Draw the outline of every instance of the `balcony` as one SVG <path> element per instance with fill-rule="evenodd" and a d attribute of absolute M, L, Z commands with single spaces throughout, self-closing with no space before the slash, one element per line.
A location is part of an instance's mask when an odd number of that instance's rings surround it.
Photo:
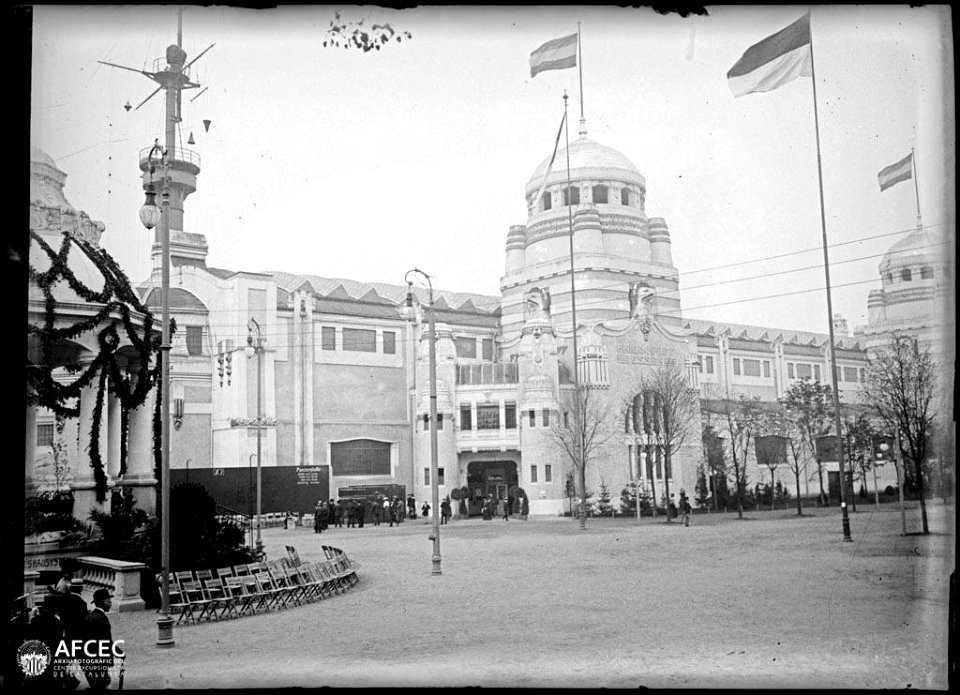
<path fill-rule="evenodd" d="M 168 156 L 168 161 L 172 169 L 180 169 L 189 171 L 195 175 L 199 173 L 200 169 L 200 157 L 198 153 L 184 148 L 176 147 L 172 151 Z M 139 166 L 142 171 L 147 171 L 149 155 L 153 146 L 142 149 L 139 153 Z M 153 161 L 157 162 L 156 154 Z"/>

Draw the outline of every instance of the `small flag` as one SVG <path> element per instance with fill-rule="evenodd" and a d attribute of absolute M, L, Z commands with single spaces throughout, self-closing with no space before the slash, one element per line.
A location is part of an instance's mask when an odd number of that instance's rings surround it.
<path fill-rule="evenodd" d="M 578 35 L 576 33 L 561 38 L 548 41 L 531 53 L 530 58 L 531 78 L 541 71 L 568 68 L 577 66 L 576 57 Z"/>
<path fill-rule="evenodd" d="M 750 47 L 733 67 L 727 72 L 728 82 L 735 98 L 754 92 L 764 92 L 771 91 L 801 76 L 810 76 L 812 72 L 810 42 L 809 13 L 786 28 Z"/>
<path fill-rule="evenodd" d="M 539 205 L 539 201 L 541 200 L 543 194 L 556 157 L 560 137 L 562 133 L 566 117 L 566 113 L 564 113 L 556 139 L 553 152 L 547 168 L 545 172 L 543 181 L 537 194 L 534 200 L 534 205 Z"/>
<path fill-rule="evenodd" d="M 885 190 L 902 181 L 912 179 L 913 154 L 912 152 L 901 160 L 881 170 L 878 175 L 879 186 L 881 191 Z"/>

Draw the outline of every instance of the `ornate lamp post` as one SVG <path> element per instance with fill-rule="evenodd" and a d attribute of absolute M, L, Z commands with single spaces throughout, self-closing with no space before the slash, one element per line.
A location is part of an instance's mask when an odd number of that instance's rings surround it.
<path fill-rule="evenodd" d="M 404 316 L 411 321 L 413 317 L 413 296 L 411 275 L 423 277 L 427 285 L 429 293 L 428 327 L 430 399 L 429 404 L 431 459 L 430 470 L 433 527 L 430 538 L 433 542 L 432 567 L 432 575 L 442 575 L 441 567 L 439 513 L 438 448 L 437 417 L 436 364 L 436 337 L 433 288 L 431 276 L 420 270 L 415 268 L 406 273 L 405 280 L 409 286 L 404 309 Z"/>
<path fill-rule="evenodd" d="M 139 213 L 140 220 L 149 231 L 159 224 L 161 247 L 161 446 L 161 597 L 160 616 L 157 620 L 158 630 L 157 646 L 174 646 L 173 620 L 169 613 L 170 535 L 170 488 L 169 473 L 170 451 L 170 324 L 169 305 L 170 265 L 169 242 L 169 179 L 166 154 L 156 139 L 147 156 L 149 177 L 144 186 L 146 199 Z M 162 210 L 156 207 L 156 189 L 153 176 L 157 169 L 153 157 L 158 154 L 159 158 Z"/>

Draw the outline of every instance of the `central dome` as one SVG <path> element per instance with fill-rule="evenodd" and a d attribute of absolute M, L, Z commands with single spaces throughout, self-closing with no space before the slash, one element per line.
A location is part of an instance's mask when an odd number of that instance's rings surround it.
<path fill-rule="evenodd" d="M 943 262 L 944 250 L 943 242 L 925 229 L 917 229 L 903 239 L 892 245 L 884 256 L 880 264 L 881 271 L 924 263 L 938 264 Z"/>
<path fill-rule="evenodd" d="M 636 166 L 620 152 L 586 137 L 581 137 L 571 143 L 569 148 L 570 166 L 571 171 L 592 170 L 600 170 L 608 176 L 617 174 L 627 180 L 643 182 L 643 178 Z M 567 147 L 558 149 L 551 173 L 551 178 L 562 176 L 566 177 L 566 167 Z M 542 161 L 530 177 L 527 188 L 535 190 L 539 188 L 550 161 L 549 157 Z"/>

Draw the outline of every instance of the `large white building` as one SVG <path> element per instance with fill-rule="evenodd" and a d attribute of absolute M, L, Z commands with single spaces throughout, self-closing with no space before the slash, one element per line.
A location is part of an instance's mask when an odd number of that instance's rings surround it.
<path fill-rule="evenodd" d="M 616 432 L 587 471 L 587 490 L 596 495 L 602 482 L 615 497 L 636 476 L 661 495 L 666 477 L 672 490 L 693 491 L 702 453 L 699 421 L 668 469 L 659 455 L 642 456 L 641 440 L 622 426 L 624 406 L 636 395 L 641 375 L 665 359 L 681 365 L 688 383 L 706 402 L 714 393 L 747 394 L 773 403 L 796 380 L 808 378 L 832 384 L 829 337 L 822 333 L 684 319 L 666 220 L 646 215 L 647 180 L 624 155 L 583 135 L 570 145 L 570 189 L 566 169 L 549 173 L 543 196 L 536 198 L 548 168 L 546 160 L 534 169 L 524 188 L 528 211 L 526 223 L 508 229 L 499 297 L 437 290 L 430 308 L 426 290 L 416 288 L 415 316 L 408 321 L 402 310 L 408 287 L 269 271 L 232 271 L 206 266 L 207 236 L 187 229 L 183 202 L 196 187 L 201 161 L 194 153 L 177 148 L 171 164 L 177 174 L 171 199 L 171 310 L 178 327 L 172 344 L 172 480 L 191 479 L 207 484 L 224 507 L 246 513 L 250 509 L 252 472 L 258 451 L 258 364 L 263 363 L 260 413 L 266 424 L 259 432 L 265 512 L 291 508 L 307 511 L 317 498 L 411 493 L 419 500 L 430 499 L 430 426 L 438 429 L 441 498 L 466 486 L 475 514 L 479 497 L 510 495 L 515 485 L 526 490 L 532 514 L 559 514 L 566 508 L 569 462 L 551 432 L 563 420 L 574 377 L 616 412 Z M 884 288 L 870 294 L 870 327 L 852 337 L 836 316 L 838 384 L 843 402 L 856 403 L 864 378 L 870 341 L 892 323 L 920 315 L 947 263 L 909 255 L 926 244 L 917 232 L 893 247 L 881 267 Z M 430 423 L 426 317 L 432 311 L 437 323 L 437 423 Z M 146 304 L 159 314 L 160 246 L 153 244 L 154 272 L 139 288 Z M 571 216 L 578 364 L 574 366 L 570 236 Z M 750 483 L 770 480 L 769 470 L 752 467 Z M 778 480 L 795 495 L 794 478 L 784 469 Z M 264 340 L 261 355 L 246 348 L 258 336 Z M 50 414 L 39 412 L 36 428 L 49 424 Z"/>

